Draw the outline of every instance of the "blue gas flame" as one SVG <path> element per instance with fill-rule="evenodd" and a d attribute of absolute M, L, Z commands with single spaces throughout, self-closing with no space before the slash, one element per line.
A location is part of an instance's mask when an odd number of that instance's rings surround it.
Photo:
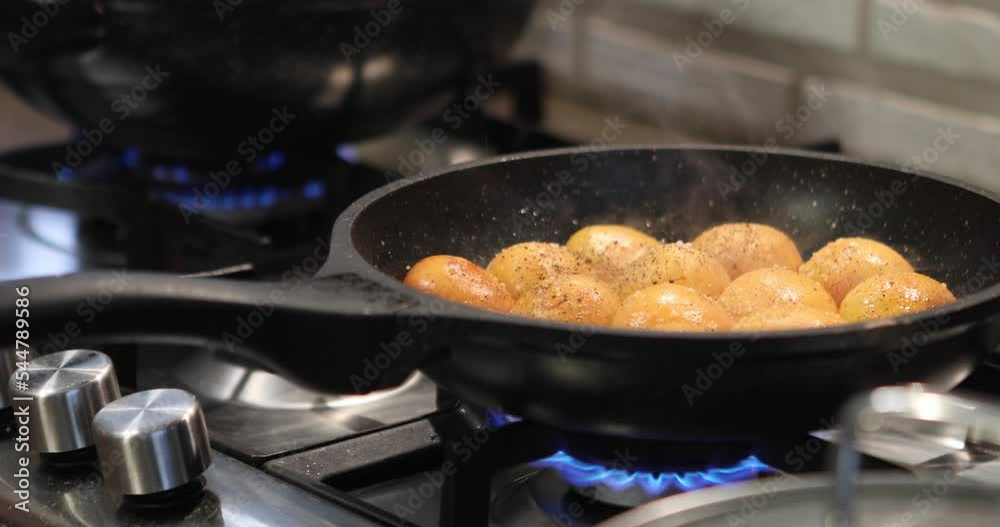
<path fill-rule="evenodd" d="M 207 211 L 230 210 L 266 209 L 274 207 L 299 195 L 311 201 L 316 201 L 324 198 L 328 189 L 327 182 L 317 179 L 311 179 L 298 186 L 282 189 L 275 185 L 255 186 L 244 188 L 224 189 L 210 199 L 203 191 L 197 202 L 194 191 L 175 190 L 163 192 L 159 192 L 155 194 L 176 205 L 184 205 L 191 208 L 199 208 Z"/>
<path fill-rule="evenodd" d="M 120 161 L 123 166 L 127 168 L 135 168 L 141 163 L 142 157 L 140 149 L 135 146 L 129 146 L 122 151 Z"/>
<path fill-rule="evenodd" d="M 67 168 L 63 168 L 58 171 L 57 175 L 57 179 L 62 182 L 69 182 L 75 179 L 76 175 L 73 169 Z"/>
<path fill-rule="evenodd" d="M 353 164 L 358 164 L 361 159 L 360 153 L 357 148 L 351 145 L 341 145 L 336 148 L 337 156 L 347 162 Z"/>
<path fill-rule="evenodd" d="M 617 491 L 626 491 L 640 486 L 650 496 L 660 496 L 672 490 L 688 491 L 751 479 L 761 474 L 773 473 L 777 471 L 751 455 L 731 467 L 712 468 L 702 471 L 674 472 L 664 472 L 656 473 L 609 468 L 577 459 L 563 451 L 559 451 L 553 455 L 532 463 L 536 466 L 555 469 L 569 485 L 584 488 L 588 488 L 602 485 Z M 487 410 L 486 417 L 487 426 L 495 429 L 520 421 L 519 417 L 492 410 Z"/>
<path fill-rule="evenodd" d="M 304 198 L 311 201 L 319 201 L 326 197 L 329 189 L 327 181 L 319 178 L 312 178 L 298 184 L 290 184 L 279 186 L 274 184 L 245 186 L 241 185 L 237 188 L 223 188 L 210 198 L 206 188 L 201 188 L 201 193 L 196 196 L 196 187 L 189 187 L 194 181 L 192 168 L 182 163 L 155 162 L 150 165 L 152 176 L 157 182 L 175 185 L 171 190 L 156 189 L 152 192 L 154 196 L 165 199 L 173 204 L 213 211 L 225 211 L 273 208 L 287 201 Z M 253 167 L 257 173 L 276 173 L 287 165 L 285 152 L 275 150 L 259 158 Z M 136 168 L 143 164 L 144 158 L 142 151 L 136 146 L 129 146 L 122 150 L 117 162 L 123 168 Z M 59 181 L 72 181 L 76 175 L 71 169 L 64 169 L 58 175 Z"/>
<path fill-rule="evenodd" d="M 257 160 L 256 166 L 257 172 L 273 172 L 282 168 L 286 162 L 285 154 L 281 151 L 273 151 Z"/>
<path fill-rule="evenodd" d="M 662 495 L 672 490 L 689 491 L 727 483 L 742 481 L 756 477 L 759 474 L 776 471 L 753 455 L 730 467 L 712 468 L 702 471 L 652 473 L 609 468 L 579 460 L 564 452 L 560 451 L 553 455 L 536 462 L 535 465 L 556 470 L 568 484 L 578 487 L 587 488 L 602 485 L 616 491 L 627 491 L 638 486 L 648 494 L 654 496 Z"/>
<path fill-rule="evenodd" d="M 509 415 L 489 408 L 486 412 L 486 426 L 492 429 L 497 429 L 512 423 L 521 421 L 521 419 L 515 416 Z"/>

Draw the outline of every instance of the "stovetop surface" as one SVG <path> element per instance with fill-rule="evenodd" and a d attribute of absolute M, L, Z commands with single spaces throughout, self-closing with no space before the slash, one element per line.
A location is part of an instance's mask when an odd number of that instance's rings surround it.
<path fill-rule="evenodd" d="M 30 479 L 31 497 L 26 512 L 11 507 L 9 503 L 0 511 L 0 521 L 7 525 L 92 526 L 110 527 L 144 525 L 169 526 L 266 526 L 299 525 L 376 527 L 387 524 L 366 518 L 349 508 L 311 494 L 255 468 L 216 451 L 213 455 L 213 463 L 206 474 L 206 490 L 202 497 L 196 501 L 177 507 L 147 510 L 130 508 L 116 503 L 103 488 L 100 469 L 93 466 L 84 466 L 74 470 L 55 470 L 35 467 Z M 6 498 L 18 486 L 12 476 L 18 469 L 15 456 L 0 456 L 0 482 Z M 11 441 L 0 441 L 0 448 L 13 449 Z"/>

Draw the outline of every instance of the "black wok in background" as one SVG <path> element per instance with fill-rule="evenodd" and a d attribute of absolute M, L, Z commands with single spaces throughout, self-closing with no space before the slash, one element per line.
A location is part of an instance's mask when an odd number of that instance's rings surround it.
<path fill-rule="evenodd" d="M 884 385 L 923 381 L 940 390 L 955 387 L 1000 340 L 997 269 L 990 267 L 1000 254 L 1000 204 L 991 196 L 950 181 L 814 154 L 711 147 L 618 147 L 595 151 L 586 148 L 530 153 L 487 160 L 383 187 L 355 202 L 336 220 L 330 257 L 312 281 L 292 280 L 276 284 L 138 274 L 91 321 L 80 321 L 80 304 L 107 291 L 108 275 L 95 273 L 31 280 L 31 335 L 44 336 L 74 321 L 83 327 L 74 347 L 112 335 L 145 337 L 190 336 L 217 342 L 234 333 L 253 358 L 296 381 L 326 392 L 363 393 L 397 384 L 419 367 L 454 396 L 550 426 L 605 435 L 695 440 L 747 438 L 825 428 L 842 403 L 855 393 Z M 946 282 L 963 297 L 955 304 L 905 317 L 816 330 L 763 333 L 673 333 L 591 328 L 524 318 L 442 302 L 408 288 L 399 281 L 409 265 L 430 254 L 457 254 L 484 264 L 502 247 L 528 240 L 562 242 L 580 226 L 602 222 L 628 223 L 666 240 L 688 240 L 707 227 L 727 221 L 754 221 L 774 225 L 791 234 L 806 257 L 831 239 L 860 234 L 883 241 L 903 252 L 919 270 Z M 283 294 L 253 326 L 238 327 L 277 292 Z M 0 284 L 1 303 L 12 306 L 15 283 Z M 0 316 L 13 324 L 13 309 Z M 906 341 L 919 346 L 907 352 Z"/>
<path fill-rule="evenodd" d="M 201 0 L 71 0 L 58 4 L 59 9 L 15 55 L 9 46 L 0 51 L 0 76 L 38 107 L 60 114 L 78 126 L 92 129 L 104 118 L 112 119 L 117 129 L 107 139 L 114 144 L 139 144 L 156 153 L 190 157 L 235 156 L 236 145 L 268 124 L 272 109 L 286 107 L 298 117 L 277 139 L 287 149 L 317 147 L 328 153 L 329 145 L 365 137 L 443 111 L 451 95 L 480 74 L 487 73 L 517 37 L 535 1 L 395 0 L 398 12 L 386 23 L 379 23 L 371 12 L 394 4 L 388 0 L 205 1 Z M 146 66 L 157 66 L 170 74 L 124 119 L 113 101 L 142 83 Z M 30 19 L 42 10 L 35 0 L 6 0 L 0 3 L 0 21 L 5 33 L 23 34 L 22 15 Z M 376 36 L 356 55 L 346 58 L 341 44 L 355 46 L 356 32 L 368 25 Z M 217 12 L 219 5 L 232 7 Z"/>

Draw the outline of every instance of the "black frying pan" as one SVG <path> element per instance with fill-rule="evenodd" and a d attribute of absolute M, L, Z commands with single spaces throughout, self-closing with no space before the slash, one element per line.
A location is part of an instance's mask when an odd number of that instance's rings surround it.
<path fill-rule="evenodd" d="M 224 341 L 232 349 L 253 348 L 252 354 L 281 373 L 319 389 L 337 392 L 363 392 L 394 385 L 418 367 L 456 395 L 538 422 L 577 431 L 656 438 L 729 438 L 818 428 L 850 394 L 875 386 L 922 380 L 945 390 L 960 382 L 999 340 L 997 271 L 986 264 L 1000 255 L 1000 205 L 995 197 L 957 182 L 814 154 L 708 147 L 682 148 L 631 147 L 602 150 L 578 149 L 531 153 L 479 162 L 383 187 L 356 202 L 336 221 L 331 256 L 312 280 L 304 281 L 291 272 L 280 285 L 136 274 L 88 324 L 81 313 L 86 298 L 98 296 L 109 275 L 87 274 L 31 281 L 31 333 L 38 338 L 73 321 L 81 328 L 73 344 L 110 334 L 169 335 Z M 917 269 L 948 283 L 962 297 L 958 303 L 908 317 L 826 329 L 762 334 L 678 334 L 586 328 L 504 315 L 448 304 L 410 290 L 398 281 L 409 265 L 427 255 L 445 253 L 466 256 L 484 265 L 502 247 L 526 240 L 564 241 L 579 226 L 600 222 L 628 223 L 667 240 L 690 239 L 707 227 L 725 221 L 755 221 L 773 225 L 791 234 L 805 256 L 835 237 L 861 234 L 884 241 L 904 252 Z M 7 296 L 16 284 L 8 283 L 2 287 Z"/>

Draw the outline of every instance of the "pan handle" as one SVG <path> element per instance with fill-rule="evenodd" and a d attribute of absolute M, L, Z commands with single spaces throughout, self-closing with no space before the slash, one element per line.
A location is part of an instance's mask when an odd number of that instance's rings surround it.
<path fill-rule="evenodd" d="M 419 340 L 408 338 L 400 344 L 400 324 L 424 312 L 420 301 L 355 274 L 340 274 L 319 278 L 297 278 L 271 283 L 176 277 L 164 274 L 117 271 L 80 273 L 74 275 L 2 282 L 0 288 L 2 326 L 14 332 L 15 319 L 27 317 L 27 332 L 33 352 L 47 353 L 97 342 L 130 341 L 179 342 L 214 345 L 244 355 L 308 387 L 331 393 L 361 394 L 398 385 L 404 381 L 433 350 L 428 344 L 430 331 L 423 331 Z"/>

